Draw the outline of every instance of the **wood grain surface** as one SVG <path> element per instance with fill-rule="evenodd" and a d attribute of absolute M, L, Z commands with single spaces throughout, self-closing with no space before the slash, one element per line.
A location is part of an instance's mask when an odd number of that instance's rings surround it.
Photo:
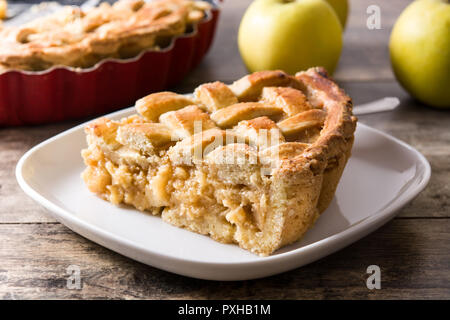
<path fill-rule="evenodd" d="M 15 179 L 15 166 L 18 160 L 29 148 L 54 135 L 86 120 L 41 126 L 8 128 L 0 128 L 0 299 L 76 299 L 80 298 L 109 299 L 322 299 L 330 298 L 346 299 L 390 299 L 395 298 L 450 299 L 450 113 L 426 107 L 411 99 L 395 80 L 390 68 L 387 43 L 392 26 L 399 14 L 410 2 L 406 0 L 386 0 L 380 1 L 352 0 L 351 15 L 345 32 L 343 53 L 335 77 L 357 104 L 388 96 L 398 96 L 401 100 L 401 106 L 392 112 L 360 116 L 361 122 L 382 130 L 412 145 L 424 154 L 431 163 L 432 175 L 428 187 L 399 213 L 398 217 L 377 231 L 354 244 L 328 257 L 304 267 L 265 279 L 236 282 L 217 282 L 192 279 L 162 271 L 133 261 L 85 239 L 54 220 L 46 210 L 27 197 L 20 189 Z M 182 93 L 191 91 L 200 83 L 214 80 L 231 81 L 247 73 L 237 50 L 236 37 L 240 19 L 250 1 L 226 0 L 214 44 L 206 59 L 174 90 Z M 366 8 L 373 3 L 381 8 L 382 30 L 368 30 L 366 26 Z M 366 267 L 373 264 L 379 265 L 382 272 L 381 290 L 369 290 L 366 286 Z M 82 289 L 70 291 L 66 286 L 67 277 L 66 268 L 70 265 L 79 265 L 81 270 Z"/>

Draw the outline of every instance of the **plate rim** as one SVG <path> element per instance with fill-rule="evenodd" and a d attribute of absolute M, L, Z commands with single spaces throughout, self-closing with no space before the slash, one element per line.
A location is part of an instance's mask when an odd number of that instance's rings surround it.
<path fill-rule="evenodd" d="M 106 241 L 116 246 L 124 246 L 128 249 L 157 258 L 176 263 L 180 263 L 206 266 L 211 268 L 218 267 L 232 268 L 236 266 L 246 268 L 290 261 L 295 257 L 307 255 L 312 251 L 322 248 L 326 249 L 331 245 L 336 243 L 335 248 L 329 252 L 322 254 L 308 262 L 297 266 L 298 267 L 322 258 L 358 240 L 379 227 L 394 217 L 399 210 L 417 196 L 428 184 L 431 174 L 431 167 L 426 157 L 412 146 L 389 134 L 359 122 L 359 126 L 392 141 L 413 153 L 424 167 L 423 178 L 418 184 L 410 187 L 408 193 L 370 216 L 340 232 L 331 235 L 323 239 L 289 251 L 254 260 L 234 262 L 214 262 L 168 255 L 153 251 L 145 246 L 94 225 L 79 218 L 68 210 L 64 209 L 42 195 L 29 184 L 23 174 L 24 169 L 31 156 L 40 149 L 53 142 L 83 128 L 88 123 L 95 119 L 91 119 L 62 132 L 34 146 L 21 157 L 16 166 L 15 174 L 19 185 L 25 193 L 35 201 L 46 208 L 55 219 L 76 233 L 98 244 L 130 258 L 151 265 L 133 256 L 116 250 L 110 245 L 102 243 Z M 134 106 L 105 115 L 109 117 L 118 117 L 134 111 Z M 183 275 L 205 279 L 215 279 L 215 277 L 198 277 L 191 275 L 189 272 Z M 66 221 L 85 232 L 76 231 L 71 226 L 67 225 Z M 92 240 L 93 236 L 87 236 L 86 233 L 94 235 L 102 241 Z M 174 273 L 183 274 L 179 272 L 157 267 Z M 280 272 L 266 272 L 266 276 Z M 358 239 L 351 240 L 356 235 Z M 251 277 L 246 277 L 242 279 L 251 279 Z M 231 277 L 235 279 L 240 277 Z"/>

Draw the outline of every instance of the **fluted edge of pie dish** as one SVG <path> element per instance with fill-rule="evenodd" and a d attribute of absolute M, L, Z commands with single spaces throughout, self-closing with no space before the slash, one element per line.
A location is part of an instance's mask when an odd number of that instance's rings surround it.
<path fill-rule="evenodd" d="M 83 118 L 106 113 L 126 107 L 134 103 L 136 99 L 150 93 L 163 90 L 180 82 L 187 73 L 198 64 L 210 48 L 213 40 L 220 11 L 215 5 L 207 14 L 206 18 L 194 26 L 192 32 L 178 36 L 173 38 L 168 46 L 161 50 L 153 49 L 145 50 L 135 57 L 127 59 L 108 58 L 101 61 L 92 67 L 83 69 L 64 66 L 57 66 L 41 71 L 9 70 L 0 74 L 0 126 L 35 125 Z"/>

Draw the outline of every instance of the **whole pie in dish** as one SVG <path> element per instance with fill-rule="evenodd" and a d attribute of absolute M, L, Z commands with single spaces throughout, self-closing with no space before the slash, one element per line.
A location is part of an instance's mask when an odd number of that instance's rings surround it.
<path fill-rule="evenodd" d="M 95 8 L 84 10 L 78 7 L 68 6 L 54 14 L 37 19 L 23 25 L 14 27 L 7 27 L 0 29 L 0 72 L 13 69 L 18 70 L 41 71 L 56 65 L 60 65 L 78 68 L 87 68 L 106 58 L 131 58 L 148 49 L 159 49 L 169 45 L 173 37 L 181 35 L 192 30 L 195 24 L 204 18 L 211 6 L 208 2 L 185 0 L 158 0 L 146 3 L 142 0 L 120 0 L 113 4 L 103 3 Z"/>
<path fill-rule="evenodd" d="M 124 203 L 149 212 L 176 226 L 207 235 L 220 242 L 233 243 L 262 256 L 271 254 L 277 249 L 300 239 L 331 201 L 352 149 L 356 119 L 352 114 L 352 100 L 328 76 L 323 68 L 312 68 L 292 76 L 280 71 L 264 71 L 250 74 L 229 85 L 219 82 L 207 83 L 199 86 L 191 97 L 169 92 L 162 92 L 149 95 L 135 102 L 138 114 L 116 121 L 101 117 L 86 126 L 88 148 L 81 152 L 87 167 L 82 176 L 90 191 L 117 205 Z"/>

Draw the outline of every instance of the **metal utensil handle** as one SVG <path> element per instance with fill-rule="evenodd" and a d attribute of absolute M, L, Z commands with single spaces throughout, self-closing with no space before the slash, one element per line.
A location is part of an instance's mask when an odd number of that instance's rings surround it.
<path fill-rule="evenodd" d="M 387 97 L 367 103 L 359 105 L 354 107 L 353 112 L 356 115 L 361 115 L 374 113 L 381 112 L 390 111 L 396 108 L 400 103 L 399 99 L 396 97 Z"/>

